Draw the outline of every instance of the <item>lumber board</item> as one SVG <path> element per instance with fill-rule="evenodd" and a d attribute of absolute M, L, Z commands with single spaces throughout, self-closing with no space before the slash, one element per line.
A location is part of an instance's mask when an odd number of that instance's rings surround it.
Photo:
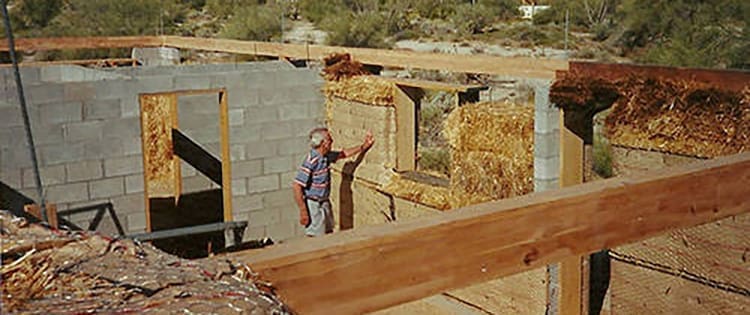
<path fill-rule="evenodd" d="M 307 60 L 320 59 L 334 53 L 349 53 L 354 59 L 363 63 L 392 67 L 447 71 L 469 73 L 480 73 L 543 79 L 554 79 L 556 70 L 567 70 L 568 62 L 564 60 L 545 59 L 526 57 L 505 57 L 485 55 L 461 55 L 453 54 L 420 52 L 401 50 L 391 50 L 314 45 L 290 44 L 219 39 L 196 38 L 173 36 L 164 36 L 164 45 L 178 48 L 217 51 L 265 56 L 280 56 Z"/>
<path fill-rule="evenodd" d="M 467 207 L 438 215 L 342 232 L 318 238 L 286 243 L 250 253 L 237 252 L 225 257 L 249 264 L 258 275 L 271 283 L 282 298 L 297 312 L 307 314 L 354 313 L 369 312 L 454 289 L 541 267 L 546 264 L 651 237 L 672 229 L 693 226 L 750 211 L 750 152 L 653 172 L 636 177 L 616 178 Z"/>
<path fill-rule="evenodd" d="M 222 185 L 223 213 L 224 221 L 228 222 L 233 220 L 232 205 L 231 174 L 231 162 L 229 132 L 228 109 L 228 95 L 226 89 L 222 88 L 219 92 L 218 99 L 219 97 L 220 130 L 222 162 L 221 166 L 222 172 Z"/>
<path fill-rule="evenodd" d="M 222 176 L 221 172 L 222 168 L 222 163 L 210 153 L 183 133 L 176 129 L 172 129 L 173 151 L 175 155 L 176 155 L 213 181 L 215 183 L 221 186 L 222 184 Z"/>
<path fill-rule="evenodd" d="M 164 43 L 162 37 L 156 36 L 121 36 L 103 37 L 63 37 L 41 38 L 17 38 L 14 42 L 15 49 L 18 51 L 38 51 L 72 49 L 120 48 L 143 47 L 153 47 L 160 46 Z M 8 46 L 7 41 L 0 41 L 0 51 L 8 51 Z"/>
<path fill-rule="evenodd" d="M 411 99 L 407 93 L 401 88 L 395 90 L 396 94 L 393 100 L 396 104 L 396 166 L 399 171 L 407 171 L 416 169 L 416 164 L 417 128 L 418 124 L 417 117 L 417 105 L 415 100 Z"/>

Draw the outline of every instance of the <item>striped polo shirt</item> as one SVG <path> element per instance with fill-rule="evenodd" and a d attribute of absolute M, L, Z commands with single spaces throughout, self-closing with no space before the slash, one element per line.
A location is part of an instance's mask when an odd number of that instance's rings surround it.
<path fill-rule="evenodd" d="M 321 155 L 318 151 L 313 149 L 307 156 L 300 167 L 294 181 L 303 187 L 303 191 L 306 198 L 317 200 L 324 200 L 328 199 L 330 192 L 330 164 L 336 162 L 341 152 L 337 151 L 331 151 L 325 155 Z"/>

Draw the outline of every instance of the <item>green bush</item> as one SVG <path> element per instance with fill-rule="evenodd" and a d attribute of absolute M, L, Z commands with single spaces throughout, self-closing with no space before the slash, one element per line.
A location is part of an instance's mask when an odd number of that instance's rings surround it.
<path fill-rule="evenodd" d="M 455 8 L 455 12 L 451 15 L 450 20 L 460 35 L 468 35 L 480 33 L 488 26 L 492 24 L 494 17 L 493 13 L 488 8 L 481 4 L 472 5 L 467 3 L 459 5 Z"/>
<path fill-rule="evenodd" d="M 261 0 L 207 0 L 204 7 L 208 13 L 215 17 L 223 19 L 227 19 L 234 15 L 239 9 L 253 6 L 265 3 L 265 1 Z"/>
<path fill-rule="evenodd" d="M 221 37 L 244 40 L 252 40 L 265 41 L 278 40 L 281 35 L 281 16 L 282 12 L 281 7 L 274 5 L 252 5 L 238 8 L 229 20 L 221 34 Z"/>
<path fill-rule="evenodd" d="M 610 145 L 608 141 L 602 136 L 597 134 L 594 138 L 593 149 L 593 169 L 595 173 L 604 178 L 609 178 L 613 176 L 612 154 Z"/>
<path fill-rule="evenodd" d="M 340 12 L 348 10 L 343 0 L 299 0 L 298 6 L 300 14 L 302 17 L 316 24 L 323 22 L 327 17 L 338 15 Z"/>
<path fill-rule="evenodd" d="M 322 29 L 328 32 L 328 44 L 337 46 L 358 47 L 383 48 L 388 46 L 385 40 L 386 34 L 385 18 L 380 14 L 368 13 L 349 13 L 336 17 L 329 17 L 320 24 Z"/>
<path fill-rule="evenodd" d="M 423 171 L 433 171 L 450 178 L 450 166 L 451 162 L 449 149 L 445 148 L 429 148 L 419 147 L 419 153 L 418 170 Z"/>

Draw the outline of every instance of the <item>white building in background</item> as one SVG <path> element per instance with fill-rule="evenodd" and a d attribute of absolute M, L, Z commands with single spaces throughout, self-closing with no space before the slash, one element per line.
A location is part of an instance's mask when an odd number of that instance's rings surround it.
<path fill-rule="evenodd" d="M 539 12 L 550 8 L 552 6 L 546 5 L 521 5 L 518 10 L 522 12 L 522 18 L 525 19 L 532 19 L 535 14 Z"/>

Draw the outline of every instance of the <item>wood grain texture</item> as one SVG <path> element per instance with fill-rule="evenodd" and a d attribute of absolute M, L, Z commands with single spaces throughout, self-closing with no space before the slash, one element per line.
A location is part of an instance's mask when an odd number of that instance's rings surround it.
<path fill-rule="evenodd" d="M 297 312 L 305 314 L 343 314 L 369 312 L 436 294 L 445 290 L 455 289 L 536 268 L 571 257 L 648 238 L 675 228 L 693 226 L 750 211 L 750 152 L 723 158 L 653 172 L 636 177 L 617 178 L 468 207 L 434 216 L 348 231 L 313 239 L 291 242 L 246 254 L 241 252 L 232 254 L 228 258 L 249 264 L 264 279 L 272 283 L 281 297 Z"/>

